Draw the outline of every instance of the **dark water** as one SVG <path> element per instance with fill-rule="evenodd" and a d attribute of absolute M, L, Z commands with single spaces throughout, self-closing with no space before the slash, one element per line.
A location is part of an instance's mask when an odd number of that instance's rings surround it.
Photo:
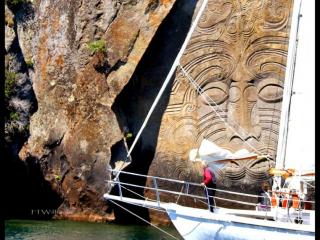
<path fill-rule="evenodd" d="M 171 237 L 151 226 L 144 226 L 128 225 L 128 226 L 109 223 L 97 223 L 77 222 L 57 220 L 44 221 L 32 220 L 7 220 L 5 223 L 5 240 L 12 240 L 63 240 L 119 240 L 164 240 L 175 239 Z M 160 228 L 179 239 L 181 239 L 174 228 Z"/>

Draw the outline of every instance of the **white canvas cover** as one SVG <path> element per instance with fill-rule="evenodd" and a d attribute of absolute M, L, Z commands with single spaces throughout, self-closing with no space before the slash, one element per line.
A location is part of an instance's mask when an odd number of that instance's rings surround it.
<path fill-rule="evenodd" d="M 251 153 L 247 150 L 245 149 L 241 149 L 233 153 L 230 151 L 222 148 L 217 145 L 211 141 L 206 139 L 203 139 L 200 145 L 199 149 L 191 149 L 190 153 L 189 154 L 189 160 L 194 161 L 204 161 L 209 165 L 210 169 L 214 172 L 224 167 L 228 161 L 222 161 L 225 160 L 233 160 L 240 159 L 257 156 L 255 153 Z"/>

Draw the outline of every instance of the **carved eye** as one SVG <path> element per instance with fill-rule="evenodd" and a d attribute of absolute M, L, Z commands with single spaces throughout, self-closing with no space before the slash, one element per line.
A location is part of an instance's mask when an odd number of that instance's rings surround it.
<path fill-rule="evenodd" d="M 209 83 L 203 87 L 203 92 L 202 96 L 198 96 L 202 99 L 201 100 L 203 103 L 208 105 L 208 103 L 213 106 L 216 104 L 220 104 L 224 102 L 228 97 L 228 92 L 227 90 L 228 88 L 226 84 L 219 82 L 212 82 L 210 83 Z"/>
<path fill-rule="evenodd" d="M 259 98 L 265 102 L 270 103 L 274 103 L 282 101 L 283 91 L 282 81 L 278 78 L 270 77 L 271 78 L 266 78 L 262 79 L 258 85 L 258 94 Z"/>
<path fill-rule="evenodd" d="M 266 102 L 272 102 L 272 103 L 281 101 L 282 99 L 283 93 L 283 89 L 280 85 L 274 84 L 268 84 L 270 85 L 266 85 L 261 88 L 260 89 L 258 95 L 259 93 L 259 98 Z"/>

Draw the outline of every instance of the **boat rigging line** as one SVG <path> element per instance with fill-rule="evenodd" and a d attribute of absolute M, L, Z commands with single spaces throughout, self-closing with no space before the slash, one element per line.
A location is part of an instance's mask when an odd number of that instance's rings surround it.
<path fill-rule="evenodd" d="M 166 234 L 172 238 L 175 239 L 179 240 L 180 239 L 176 237 L 164 230 L 148 221 L 131 211 L 124 207 L 114 201 L 110 199 L 108 200 L 117 206 L 128 212 L 136 217 L 141 220 L 148 224 L 149 224 L 153 227 Z"/>

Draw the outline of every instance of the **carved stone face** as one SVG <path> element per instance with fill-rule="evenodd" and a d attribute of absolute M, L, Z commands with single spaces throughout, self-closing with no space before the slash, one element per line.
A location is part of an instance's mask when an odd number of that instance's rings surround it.
<path fill-rule="evenodd" d="M 207 53 L 212 57 L 219 56 L 219 50 L 223 49 L 224 52 L 221 58 L 227 58 L 221 61 L 219 58 L 211 67 L 217 72 L 211 72 L 205 73 L 209 68 L 203 68 L 200 64 L 196 64 L 189 68 L 190 75 L 196 82 L 203 91 L 202 94 L 198 94 L 196 98 L 198 124 L 200 132 L 198 141 L 207 138 L 213 141 L 223 147 L 234 151 L 244 148 L 264 154 L 268 154 L 272 156 L 275 152 L 277 135 L 280 115 L 280 111 L 283 89 L 285 50 L 281 49 L 281 42 L 276 50 L 274 44 L 272 49 L 266 44 L 273 39 L 262 38 L 252 44 L 243 55 L 237 57 L 236 52 L 228 51 L 228 47 L 221 44 L 215 49 L 210 49 Z M 197 53 L 193 53 L 188 56 L 193 58 Z M 197 51 L 201 51 L 202 46 L 200 44 Z M 285 39 L 278 39 L 283 41 L 283 46 L 285 46 Z M 271 55 L 268 58 L 263 53 Z M 191 88 L 190 91 L 195 90 Z"/>
<path fill-rule="evenodd" d="M 288 37 L 290 26 L 291 1 L 287 0 L 274 1 L 270 0 L 234 0 L 224 1 L 210 1 L 204 14 L 180 62 L 183 69 L 178 69 L 173 86 L 169 104 L 163 118 L 158 145 L 157 153 L 179 155 L 182 159 L 186 159 L 190 148 L 198 147 L 204 137 L 219 145 L 234 152 L 242 148 L 261 154 L 270 156 L 269 161 L 255 161 L 229 164 L 223 174 L 232 179 L 238 179 L 250 177 L 254 180 L 262 179 L 275 158 L 278 136 L 288 42 Z M 201 89 L 202 95 L 197 91 L 195 85 Z"/>

